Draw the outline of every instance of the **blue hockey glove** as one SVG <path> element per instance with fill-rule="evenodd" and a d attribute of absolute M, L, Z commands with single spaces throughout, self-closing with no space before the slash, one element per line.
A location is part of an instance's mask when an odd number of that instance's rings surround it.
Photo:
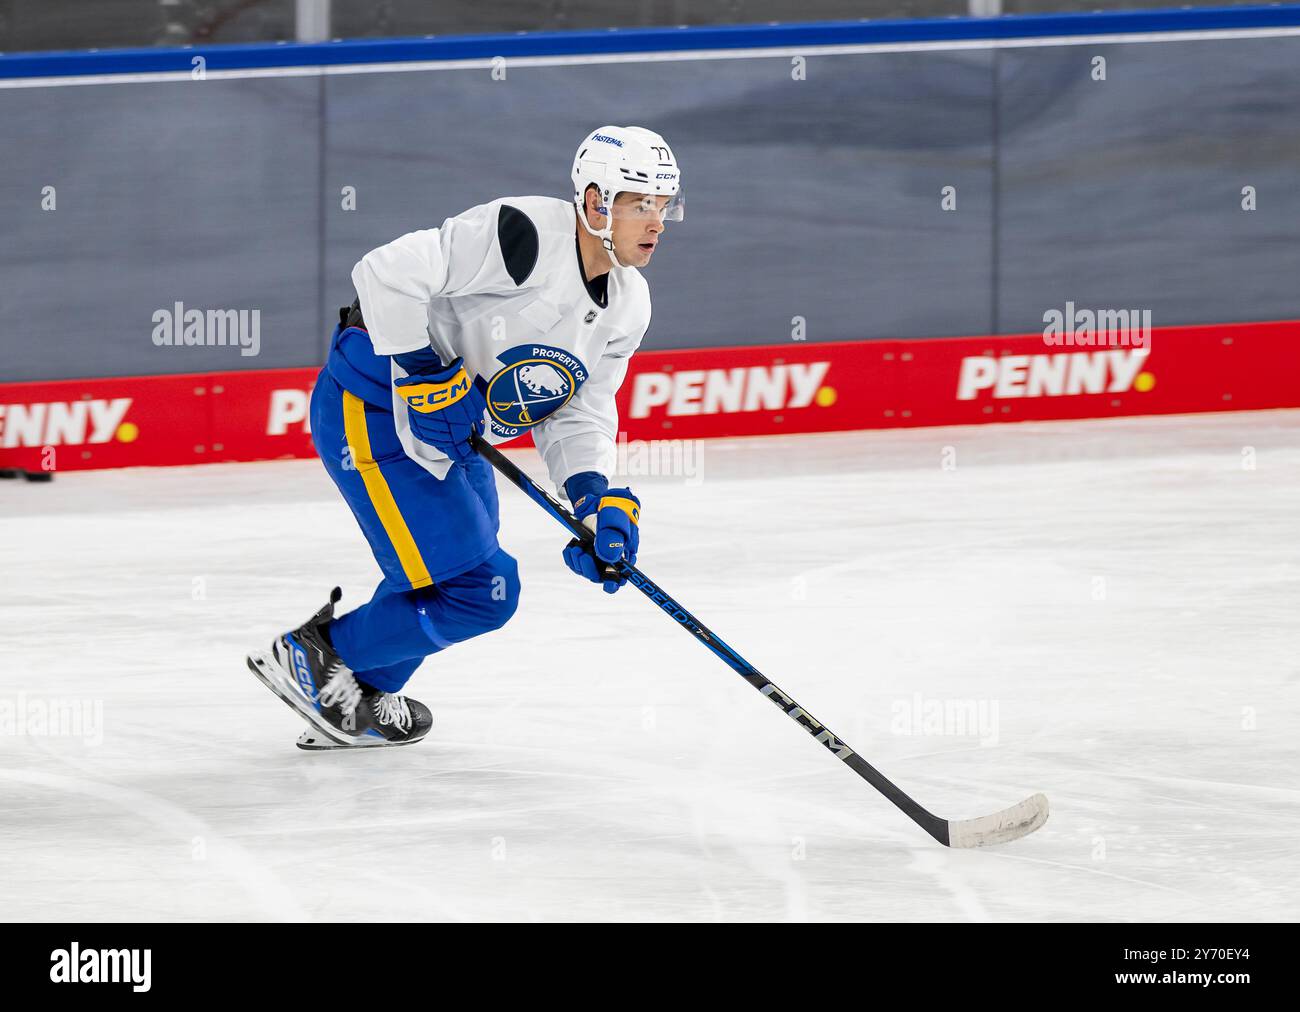
<path fill-rule="evenodd" d="M 470 443 L 471 433 L 483 434 L 486 400 L 478 384 L 471 381 L 459 357 L 439 370 L 397 379 L 394 384 L 397 393 L 407 404 L 411 429 L 416 437 L 457 461 L 466 461 L 476 453 Z"/>
<path fill-rule="evenodd" d="M 628 488 L 609 489 L 607 479 L 593 472 L 585 472 L 569 479 L 565 484 L 565 490 L 574 506 L 574 515 L 593 531 L 595 536 L 591 549 L 578 539 L 572 539 L 563 552 L 565 563 L 570 569 L 589 580 L 601 584 L 606 593 L 615 593 L 627 580 L 612 567 L 621 559 L 635 565 L 639 544 L 640 501 Z"/>

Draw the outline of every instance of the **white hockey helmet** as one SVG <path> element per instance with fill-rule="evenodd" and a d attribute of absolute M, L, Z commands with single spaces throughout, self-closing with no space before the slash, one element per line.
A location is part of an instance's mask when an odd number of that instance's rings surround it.
<path fill-rule="evenodd" d="M 661 135 L 642 127 L 605 126 L 593 131 L 578 148 L 573 166 L 574 202 L 582 225 L 591 234 L 601 240 L 615 266 L 621 266 L 614 252 L 612 237 L 614 202 L 619 193 L 627 192 L 672 198 L 662 212 L 662 220 L 680 221 L 685 216 L 680 169 L 670 148 Z M 607 216 L 605 228 L 598 230 L 592 228 L 585 212 L 585 194 L 590 185 L 598 187 L 601 213 Z"/>

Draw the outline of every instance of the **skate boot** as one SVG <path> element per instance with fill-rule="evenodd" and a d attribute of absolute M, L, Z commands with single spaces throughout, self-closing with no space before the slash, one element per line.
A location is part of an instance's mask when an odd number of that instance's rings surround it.
<path fill-rule="evenodd" d="M 418 701 L 360 683 L 334 650 L 327 631 L 342 591 L 334 587 L 328 603 L 303 625 L 275 639 L 269 652 L 255 652 L 247 657 L 249 669 L 269 688 L 297 712 L 311 727 L 297 742 L 300 748 L 311 750 L 405 745 L 420 741 L 432 727 L 432 717 L 428 708 Z"/>

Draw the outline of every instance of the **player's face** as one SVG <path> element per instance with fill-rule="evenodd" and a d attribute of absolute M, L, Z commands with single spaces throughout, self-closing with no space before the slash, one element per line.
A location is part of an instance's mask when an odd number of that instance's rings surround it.
<path fill-rule="evenodd" d="M 630 193 L 620 193 L 614 199 L 612 237 L 618 259 L 624 266 L 643 267 L 650 262 L 664 231 L 665 216 L 674 202 L 670 196 Z"/>

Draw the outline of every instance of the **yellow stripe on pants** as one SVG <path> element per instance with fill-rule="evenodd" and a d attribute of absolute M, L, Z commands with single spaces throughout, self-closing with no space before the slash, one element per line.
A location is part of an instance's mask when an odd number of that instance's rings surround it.
<path fill-rule="evenodd" d="M 361 475 L 373 506 L 396 552 L 404 572 L 413 589 L 428 586 L 433 582 L 406 523 L 403 518 L 381 469 L 374 459 L 370 445 L 365 414 L 365 401 L 349 392 L 343 391 L 343 411 L 346 437 L 354 465 Z"/>

